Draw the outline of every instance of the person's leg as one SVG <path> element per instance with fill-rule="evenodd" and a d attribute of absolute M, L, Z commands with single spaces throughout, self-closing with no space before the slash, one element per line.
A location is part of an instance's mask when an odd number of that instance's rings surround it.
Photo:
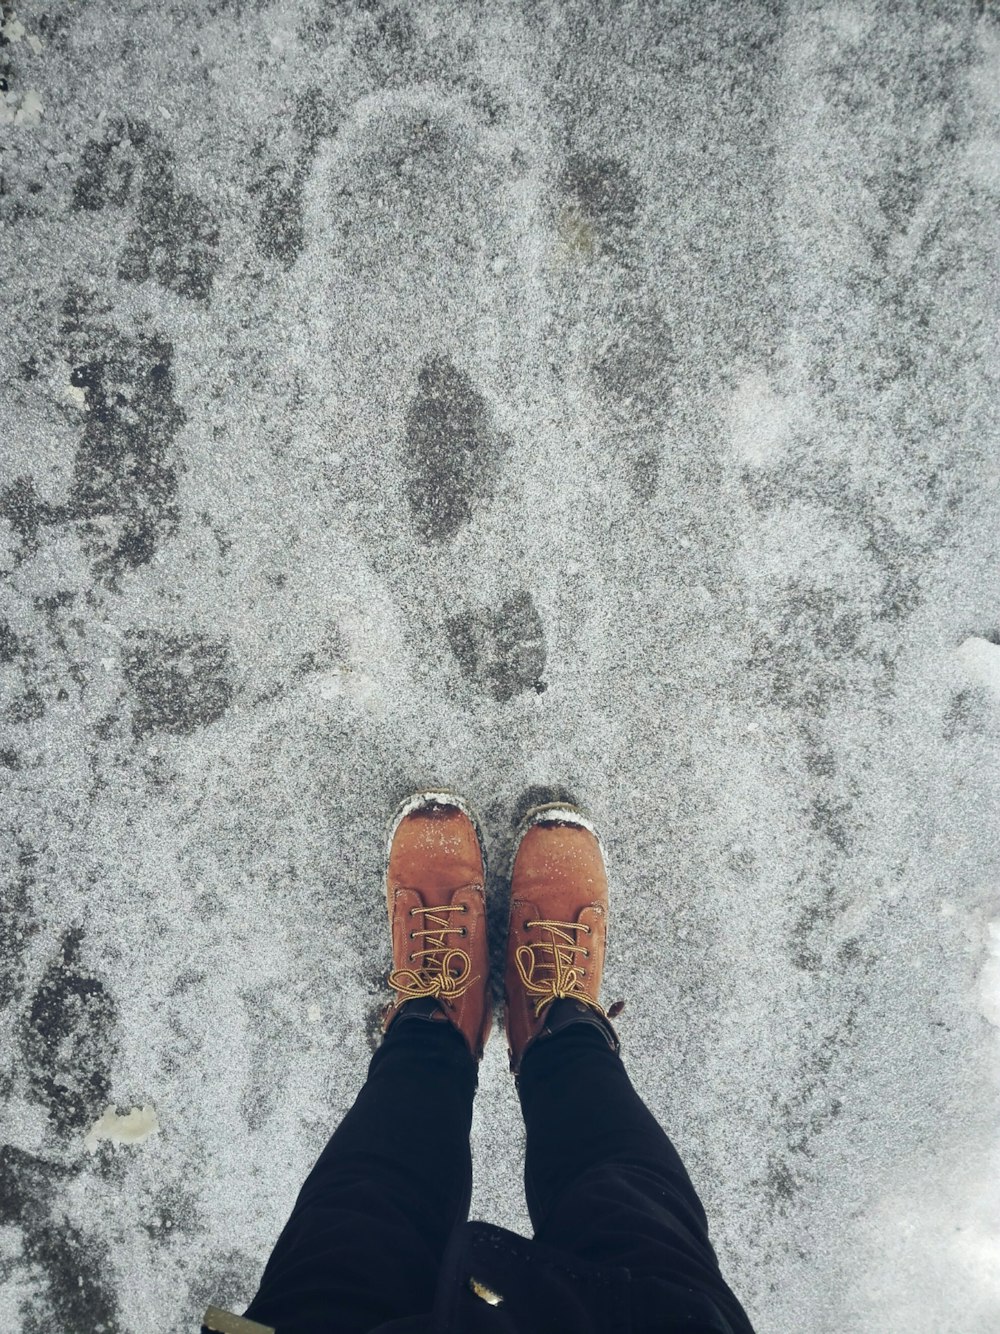
<path fill-rule="evenodd" d="M 705 1212 L 676 1149 L 635 1091 L 622 1062 L 596 1027 L 578 1022 L 535 1044 L 525 1052 L 517 1085 L 526 1127 L 525 1193 L 536 1240 L 597 1263 L 628 1267 L 635 1279 L 647 1276 L 688 1283 L 720 1298 L 720 1306 L 740 1330 L 750 1328 L 740 1305 L 722 1278 L 709 1238 Z"/>
<path fill-rule="evenodd" d="M 307 1178 L 265 1269 L 257 1295 L 245 1314 L 252 1319 L 300 1334 L 363 1334 L 381 1323 L 432 1309 L 439 1265 L 450 1231 L 467 1219 L 473 1183 L 469 1135 L 479 1067 L 453 1025 L 409 1020 L 401 1013 L 372 1057 L 365 1085 Z"/>

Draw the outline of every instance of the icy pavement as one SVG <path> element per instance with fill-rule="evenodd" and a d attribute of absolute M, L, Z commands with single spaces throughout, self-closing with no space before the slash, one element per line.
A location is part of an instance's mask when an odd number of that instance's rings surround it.
<path fill-rule="evenodd" d="M 540 796 L 570 794 L 591 810 L 608 843 L 613 902 L 604 998 L 628 998 L 618 1026 L 634 1083 L 679 1146 L 705 1202 L 724 1270 L 763 1334 L 984 1334 L 1000 1327 L 1000 855 L 1000 434 L 998 428 L 1000 13 L 993 3 L 402 4 L 208 0 L 182 7 L 85 0 L 6 11 L 0 205 L 0 525 L 4 883 L 0 914 L 0 1324 L 12 1333 L 191 1331 L 206 1303 L 245 1303 L 306 1170 L 361 1086 L 391 959 L 380 879 L 384 821 L 413 788 L 446 783 L 472 799 L 491 839 L 494 961 L 503 959 L 505 852 L 518 814 Z M 474 1129 L 474 1216 L 530 1233 L 520 1185 L 523 1133 L 500 1031 L 483 1062 Z"/>

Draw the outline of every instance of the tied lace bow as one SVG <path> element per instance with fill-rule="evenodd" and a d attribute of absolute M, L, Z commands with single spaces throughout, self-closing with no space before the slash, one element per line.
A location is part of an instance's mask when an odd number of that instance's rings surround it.
<path fill-rule="evenodd" d="M 390 973 L 387 985 L 400 992 L 404 1000 L 432 997 L 451 1002 L 460 998 L 479 977 L 469 977 L 471 970 L 471 957 L 467 952 L 447 944 L 444 937 L 450 932 L 461 931 L 464 935 L 464 928 L 450 925 L 447 918 L 435 915 L 466 911 L 466 905 L 450 904 L 437 907 L 418 907 L 410 910 L 410 915 L 423 912 L 428 929 L 411 933 L 411 938 L 430 937 L 427 948 L 414 952 L 413 958 L 425 958 L 426 962 L 417 969 L 399 969 Z M 460 961 L 461 967 L 457 974 L 452 971 L 454 959 Z"/>
<path fill-rule="evenodd" d="M 569 932 L 576 931 L 591 933 L 591 928 L 583 923 L 569 923 L 545 920 L 524 923 L 526 927 L 542 927 L 549 931 L 549 943 L 519 946 L 515 955 L 515 963 L 522 983 L 527 993 L 537 997 L 534 1006 L 536 1020 L 545 1006 L 555 999 L 573 999 L 590 1007 L 605 1017 L 614 1018 L 624 1007 L 624 1001 L 616 1001 L 605 1014 L 603 1007 L 583 990 L 583 970 L 576 966 L 574 954 L 583 948 Z M 536 959 L 535 950 L 551 951 L 554 959 L 541 962 Z M 544 969 L 553 969 L 553 976 L 536 980 L 535 972 Z"/>

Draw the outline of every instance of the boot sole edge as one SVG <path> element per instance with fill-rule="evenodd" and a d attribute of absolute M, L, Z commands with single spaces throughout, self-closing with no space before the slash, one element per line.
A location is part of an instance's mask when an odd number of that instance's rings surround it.
<path fill-rule="evenodd" d="M 518 824 L 509 860 L 508 879 L 512 878 L 513 868 L 520 845 L 529 830 L 537 824 L 554 821 L 578 826 L 586 829 L 596 838 L 603 860 L 607 863 L 606 849 L 594 821 L 580 808 L 568 802 L 552 802 L 538 805 L 529 809 Z"/>

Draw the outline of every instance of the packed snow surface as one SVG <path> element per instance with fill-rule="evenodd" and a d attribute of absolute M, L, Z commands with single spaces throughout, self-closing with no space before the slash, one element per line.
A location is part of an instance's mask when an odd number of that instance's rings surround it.
<path fill-rule="evenodd" d="M 0 892 L 0 1325 L 9 1332 L 189 1332 L 208 1303 L 242 1310 L 308 1168 L 362 1086 L 392 966 L 381 876 L 388 818 L 421 787 L 461 792 L 483 820 L 495 983 L 502 977 L 507 859 L 520 815 L 540 801 L 576 801 L 599 829 L 610 867 L 611 925 L 603 997 L 627 1000 L 618 1025 L 632 1081 L 680 1149 L 705 1203 L 723 1269 L 762 1334 L 985 1334 L 1000 1327 L 998 815 L 1000 736 L 1000 356 L 1000 9 L 981 0 L 586 3 L 222 0 L 178 6 L 83 0 L 4 7 L 0 60 L 0 761 L 4 884 Z M 474 1117 L 475 1217 L 530 1233 L 520 1182 L 523 1131 L 499 1025 L 484 1059 Z M 145 1107 L 160 1131 L 127 1148 L 87 1133 Z"/>

